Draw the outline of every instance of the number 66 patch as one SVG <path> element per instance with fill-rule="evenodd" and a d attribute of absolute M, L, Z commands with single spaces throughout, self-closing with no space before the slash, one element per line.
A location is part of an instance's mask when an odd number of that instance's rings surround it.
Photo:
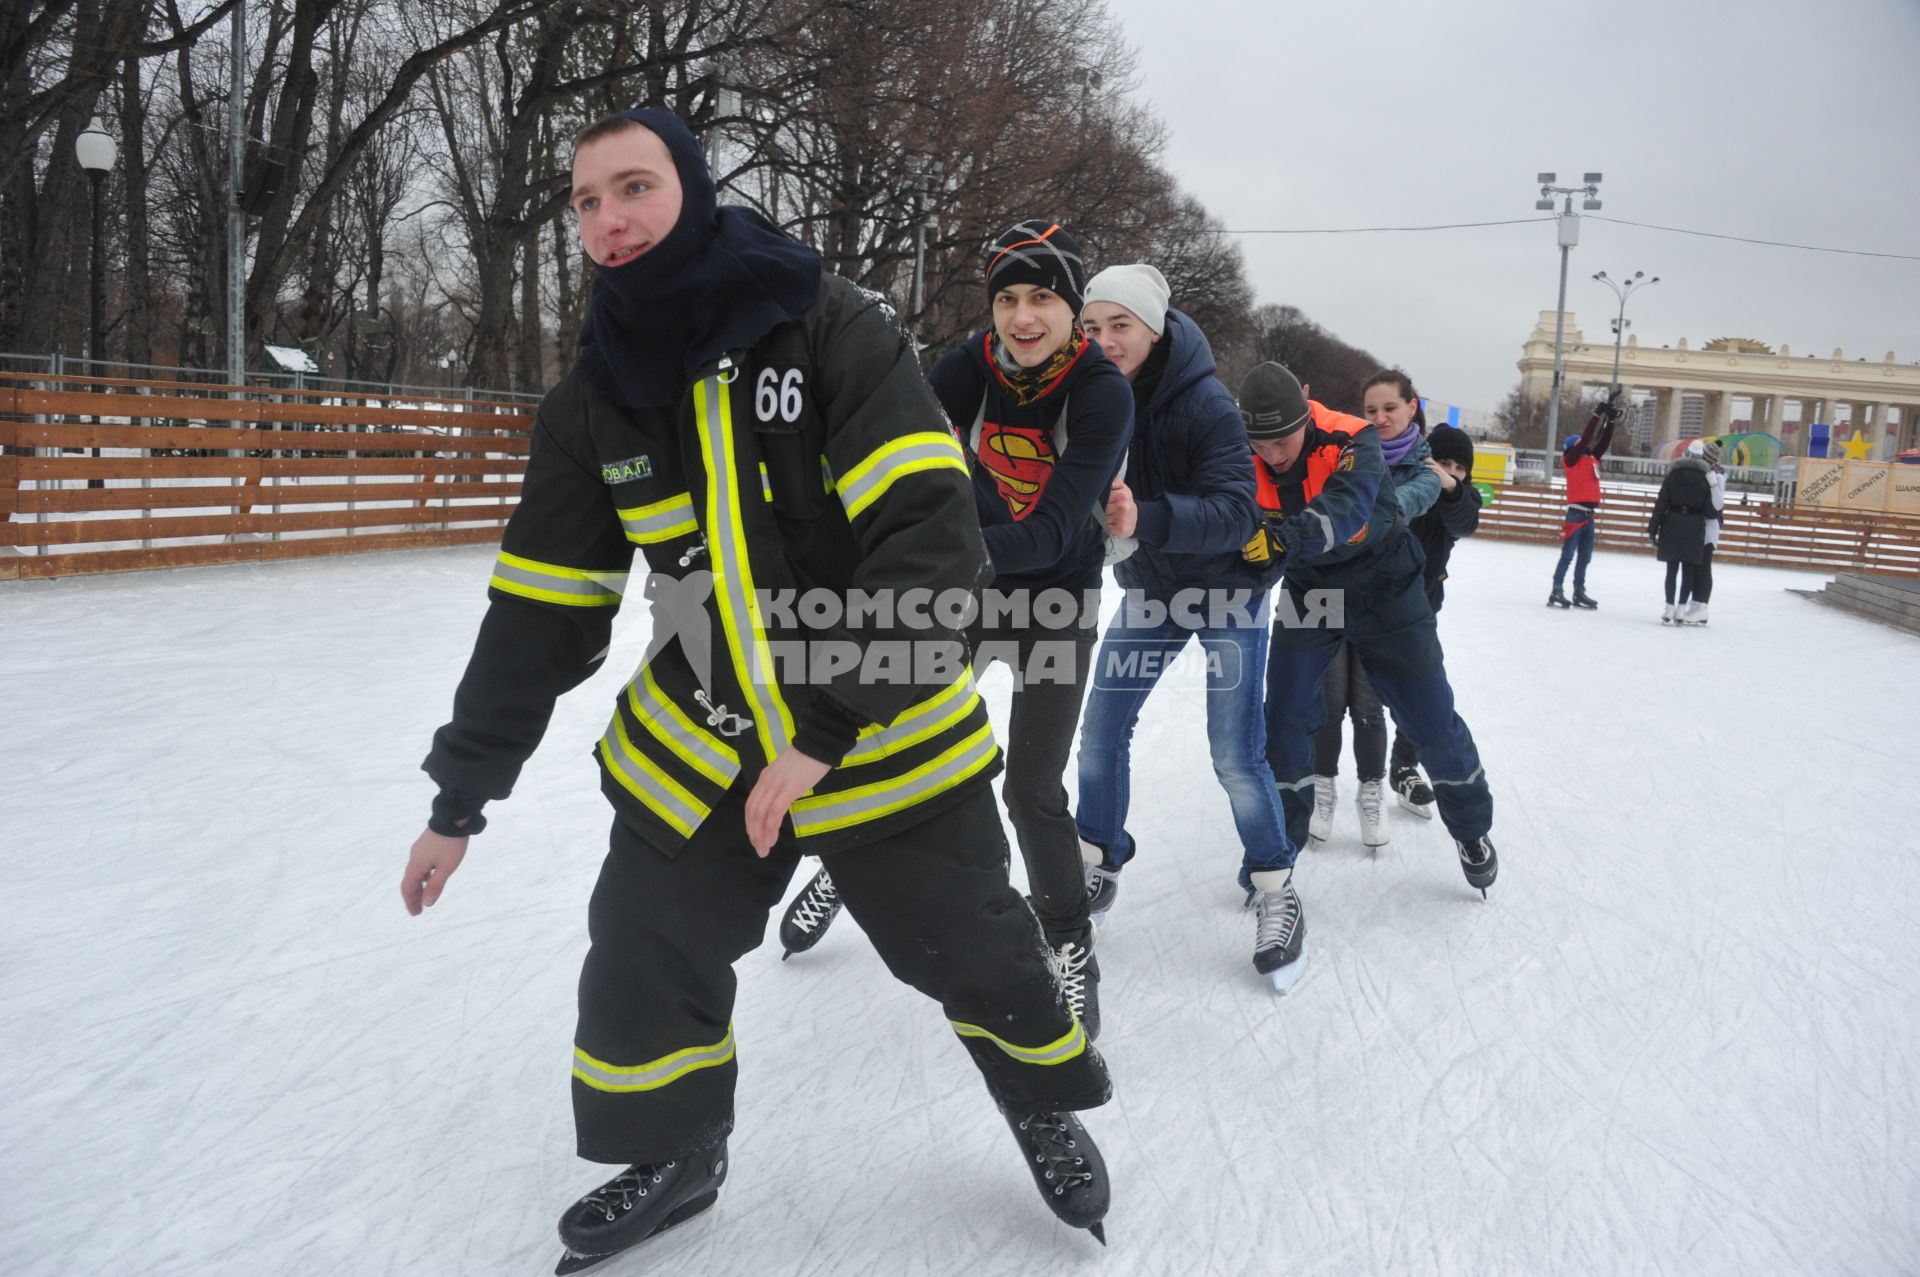
<path fill-rule="evenodd" d="M 804 385 L 802 369 L 794 368 L 783 371 L 770 367 L 761 369 L 755 382 L 754 407 L 756 418 L 762 423 L 771 425 L 776 422 L 792 425 L 798 422 L 804 407 Z"/>

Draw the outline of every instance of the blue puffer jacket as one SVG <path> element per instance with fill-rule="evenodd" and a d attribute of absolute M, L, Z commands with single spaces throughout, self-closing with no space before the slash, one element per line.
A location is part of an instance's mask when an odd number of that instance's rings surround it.
<path fill-rule="evenodd" d="M 1170 308 L 1162 342 L 1170 344 L 1165 365 L 1146 405 L 1136 401 L 1136 421 L 1124 476 L 1141 511 L 1137 528 L 1138 550 L 1114 568 L 1119 584 L 1164 601 L 1186 588 L 1261 588 L 1259 574 L 1239 553 L 1260 523 L 1251 450 L 1234 398 L 1215 376 L 1215 360 L 1204 333 L 1186 315 Z"/>
<path fill-rule="evenodd" d="M 1425 464 L 1432 454 L 1424 434 L 1400 462 L 1388 468 L 1394 482 L 1395 495 L 1403 517 L 1410 522 L 1427 512 L 1439 498 L 1442 488 L 1439 477 Z"/>

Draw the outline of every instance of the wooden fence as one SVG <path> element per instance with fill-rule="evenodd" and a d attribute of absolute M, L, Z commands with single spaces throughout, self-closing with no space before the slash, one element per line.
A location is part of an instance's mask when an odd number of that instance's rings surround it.
<path fill-rule="evenodd" d="M 491 542 L 517 499 L 530 443 L 532 405 L 484 399 L 410 400 L 330 391 L 233 389 L 186 381 L 140 381 L 0 372 L 0 580 Z"/>
<path fill-rule="evenodd" d="M 1920 518 L 1891 514 L 1867 514 L 1782 505 L 1764 497 L 1730 494 L 1714 562 L 1751 564 L 1826 572 L 1857 572 L 1920 577 Z M 1479 537 L 1557 545 L 1566 502 L 1564 489 L 1548 490 L 1536 486 L 1496 488 L 1494 501 L 1482 510 Z M 1596 548 L 1652 555 L 1647 529 L 1654 505 L 1654 491 L 1608 489 L 1601 504 L 1596 531 Z"/>
<path fill-rule="evenodd" d="M 494 542 L 518 497 L 530 440 L 532 405 L 482 399 L 433 400 L 293 389 L 264 392 L 182 381 L 138 381 L 0 371 L 0 580 Z M 1828 572 L 1849 571 L 1920 577 L 1920 518 L 1785 506 L 1762 497 L 1731 495 L 1716 560 Z M 1566 497 L 1561 489 L 1507 485 L 1483 512 L 1480 536 L 1556 546 Z M 1645 530 L 1654 499 L 1648 489 L 1608 488 L 1596 531 L 1598 548 L 1648 554 Z"/>

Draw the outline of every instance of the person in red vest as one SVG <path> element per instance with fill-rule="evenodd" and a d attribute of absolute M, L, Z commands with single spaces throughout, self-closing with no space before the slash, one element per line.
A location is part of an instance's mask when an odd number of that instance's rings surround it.
<path fill-rule="evenodd" d="M 1492 797 L 1471 733 L 1456 712 L 1424 578 L 1424 555 L 1400 510 L 1376 431 L 1368 422 L 1312 402 L 1288 369 L 1268 361 L 1253 368 L 1241 385 L 1239 403 L 1255 457 L 1262 526 L 1244 554 L 1270 564 L 1282 588 L 1275 597 L 1266 691 L 1268 758 L 1279 788 L 1289 838 L 1295 849 L 1306 841 L 1313 797 L 1311 737 L 1324 716 L 1321 689 L 1325 671 L 1343 640 L 1352 643 L 1400 731 L 1414 743 L 1429 772 L 1441 818 L 1455 842 L 1468 885 L 1485 892 L 1498 873 L 1491 837 Z M 1242 883 L 1263 905 L 1277 890 L 1291 897 L 1291 914 L 1299 915 L 1287 866 L 1243 865 Z M 1276 932 L 1286 929 L 1287 912 L 1277 913 Z"/>
<path fill-rule="evenodd" d="M 1568 435 L 1563 442 L 1563 468 L 1565 472 L 1568 504 L 1561 532 L 1562 548 L 1553 578 L 1553 589 L 1547 602 L 1550 607 L 1596 609 L 1598 604 L 1585 590 L 1586 571 L 1593 552 L 1598 507 L 1602 501 L 1598 462 L 1606 453 L 1622 413 L 1619 404 L 1620 392 L 1616 390 L 1590 417 L 1581 435 Z M 1570 601 L 1562 591 L 1570 560 L 1574 566 L 1574 594 Z"/>

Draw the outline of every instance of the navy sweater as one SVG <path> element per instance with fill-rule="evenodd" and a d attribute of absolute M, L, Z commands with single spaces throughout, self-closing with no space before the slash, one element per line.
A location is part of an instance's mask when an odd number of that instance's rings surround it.
<path fill-rule="evenodd" d="M 993 585 L 1000 590 L 1062 588 L 1079 593 L 1099 586 L 1106 541 L 1103 511 L 1106 494 L 1123 463 L 1133 424 L 1133 397 L 1126 379 L 1091 340 L 1071 368 L 1037 402 L 1018 406 L 987 363 L 991 329 L 977 333 L 937 362 L 928 380 L 970 454 L 976 508 L 995 575 Z M 1065 408 L 1065 449 L 1056 450 L 1055 433 Z M 976 418 L 981 420 L 978 443 L 968 446 Z"/>

